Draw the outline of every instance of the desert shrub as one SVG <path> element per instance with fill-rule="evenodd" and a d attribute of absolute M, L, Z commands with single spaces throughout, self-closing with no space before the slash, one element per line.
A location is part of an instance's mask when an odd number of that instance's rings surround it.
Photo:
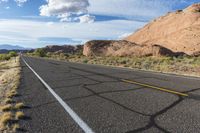
<path fill-rule="evenodd" d="M 34 54 L 40 57 L 45 57 L 46 55 L 46 53 L 44 49 L 40 48 L 39 48 L 35 50 Z"/>
<path fill-rule="evenodd" d="M 64 53 L 60 53 L 58 56 L 59 59 L 63 60 L 67 58 Z"/>
<path fill-rule="evenodd" d="M 31 52 L 27 52 L 29 53 L 26 53 L 26 55 L 30 56 L 34 56 L 35 54 Z"/>
<path fill-rule="evenodd" d="M 70 55 L 68 53 L 64 53 L 64 56 L 69 57 Z"/>
<path fill-rule="evenodd" d="M 192 64 L 196 65 L 200 65 L 200 55 L 198 58 L 197 56 L 194 60 L 194 63 Z"/>
<path fill-rule="evenodd" d="M 17 56 L 17 52 L 13 51 L 10 51 L 9 53 L 10 57 L 16 57 Z"/>
<path fill-rule="evenodd" d="M 152 62 L 151 58 L 147 58 L 147 59 L 141 62 L 142 63 L 141 66 L 143 69 L 150 69 L 151 67 Z"/>
<path fill-rule="evenodd" d="M 88 61 L 89 60 L 85 59 L 84 58 L 83 63 L 88 63 Z"/>
<path fill-rule="evenodd" d="M 118 63 L 123 64 L 127 64 L 127 60 L 126 59 L 122 59 L 118 61 L 120 62 Z"/>
<path fill-rule="evenodd" d="M 8 60 L 12 57 L 10 55 L 6 54 L 0 54 L 0 59 L 1 61 L 6 60 Z"/>
<path fill-rule="evenodd" d="M 47 52 L 46 55 L 47 57 L 51 57 L 52 55 L 52 53 L 51 52 Z"/>

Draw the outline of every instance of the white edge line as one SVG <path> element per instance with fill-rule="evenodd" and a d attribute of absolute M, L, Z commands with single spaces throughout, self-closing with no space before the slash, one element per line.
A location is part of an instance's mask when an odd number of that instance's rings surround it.
<path fill-rule="evenodd" d="M 62 100 L 60 96 L 56 94 L 50 86 L 37 74 L 28 64 L 25 60 L 25 59 L 22 58 L 22 59 L 24 62 L 29 68 L 38 78 L 51 93 L 63 107 L 73 119 L 82 129 L 85 133 L 94 133 L 94 131 L 80 118 L 67 104 Z"/>

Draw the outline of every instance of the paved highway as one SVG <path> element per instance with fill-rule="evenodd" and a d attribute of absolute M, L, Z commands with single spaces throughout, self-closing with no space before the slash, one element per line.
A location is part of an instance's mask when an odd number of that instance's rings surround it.
<path fill-rule="evenodd" d="M 137 132 L 150 133 L 174 132 L 181 133 L 196 133 L 200 132 L 200 79 L 180 76 L 140 71 L 125 69 L 83 64 L 64 62 L 49 60 L 28 57 L 24 57 L 21 61 L 22 69 L 22 78 L 19 90 L 20 95 L 16 99 L 23 102 L 28 106 L 23 110 L 27 117 L 25 120 L 19 121 L 23 130 L 18 132 L 41 133 L 80 133 L 85 132 L 108 133 L 133 133 Z"/>

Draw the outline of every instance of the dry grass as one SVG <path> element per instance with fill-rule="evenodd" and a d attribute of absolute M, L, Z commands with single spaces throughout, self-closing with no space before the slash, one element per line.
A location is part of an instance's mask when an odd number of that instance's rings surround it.
<path fill-rule="evenodd" d="M 0 121 L 0 131 L 2 130 L 6 130 L 4 129 L 7 128 L 8 124 L 13 120 L 13 114 L 11 112 L 8 112 L 4 113 L 2 116 L 1 114 Z"/>
<path fill-rule="evenodd" d="M 18 84 L 19 86 L 20 72 L 20 67 L 19 58 L 17 58 L 17 62 L 15 62 L 15 59 L 10 59 L 12 60 L 0 62 L 0 67 L 1 69 L 0 74 L 0 99 L 3 99 L 1 98 L 5 97 L 5 95 L 9 93 L 12 88 L 14 90 L 17 86 Z M 11 97 L 13 95 L 12 93 Z M 1 68 L 2 67 L 3 65 L 3 68 Z"/>
<path fill-rule="evenodd" d="M 16 112 L 15 119 L 17 120 L 24 119 L 25 118 L 25 114 L 23 112 L 19 111 L 20 112 Z"/>
<path fill-rule="evenodd" d="M 17 94 L 18 94 L 16 89 L 14 89 L 10 90 L 7 94 L 7 98 L 12 98 L 17 96 Z"/>
<path fill-rule="evenodd" d="M 4 112 L 11 111 L 13 108 L 14 107 L 10 104 L 6 104 L 8 105 L 5 105 L 1 107 L 1 111 Z"/>
<path fill-rule="evenodd" d="M 187 56 L 171 57 L 164 56 L 162 57 L 156 57 L 152 56 L 144 57 L 130 57 L 132 56 L 126 57 L 111 57 L 113 56 L 107 57 L 88 57 L 84 56 L 80 53 L 75 54 L 71 54 L 55 53 L 49 52 L 45 58 L 49 58 L 53 59 L 58 60 L 81 63 L 94 64 L 112 66 L 122 67 L 126 67 L 134 69 L 138 69 L 151 71 L 155 71 L 160 72 L 177 74 L 191 76 L 200 76 L 200 56 L 198 57 Z M 34 54 L 29 54 L 29 56 L 34 56 Z"/>
<path fill-rule="evenodd" d="M 25 107 L 24 103 L 17 103 L 15 106 L 16 111 L 17 110 L 22 109 Z"/>
<path fill-rule="evenodd" d="M 14 124 L 12 128 L 13 132 L 15 132 L 19 130 L 20 130 L 20 125 L 16 123 L 17 124 Z"/>
<path fill-rule="evenodd" d="M 15 132 L 19 127 L 20 126 L 16 123 L 10 122 L 14 120 L 14 118 L 21 118 L 23 114 L 19 113 L 14 113 L 16 112 L 18 108 L 23 108 L 21 107 L 25 105 L 20 103 L 17 106 L 17 108 L 15 108 L 16 105 L 12 104 L 15 102 L 12 98 L 16 96 L 17 96 L 17 89 L 20 83 L 20 67 L 19 58 L 18 56 L 16 63 L 14 58 L 8 61 L 0 61 L 0 70 L 1 68 L 0 75 L 0 133 L 1 131 L 6 132 Z"/>
<path fill-rule="evenodd" d="M 17 92 L 8 92 L 6 97 L 8 98 L 12 98 L 17 96 Z"/>
<path fill-rule="evenodd" d="M 15 94 L 17 93 L 17 90 L 14 90 L 14 89 L 10 91 L 10 93 Z"/>
<path fill-rule="evenodd" d="M 148 70 L 152 71 L 163 72 L 179 74 L 184 75 L 196 76 L 200 76 L 200 57 L 191 57 L 187 56 L 173 57 L 155 57 L 151 56 L 147 57 L 88 57 L 81 55 L 68 55 L 65 60 L 70 62 L 74 62 L 91 64 L 95 64 L 113 66 L 122 67 L 126 67 L 134 69 Z M 60 57 L 52 54 L 51 55 L 49 58 L 55 59 L 59 59 L 59 58 Z M 65 58 L 63 57 L 59 60 L 63 60 Z"/>
<path fill-rule="evenodd" d="M 14 102 L 11 98 L 6 98 L 5 100 L 5 104 L 10 104 Z"/>

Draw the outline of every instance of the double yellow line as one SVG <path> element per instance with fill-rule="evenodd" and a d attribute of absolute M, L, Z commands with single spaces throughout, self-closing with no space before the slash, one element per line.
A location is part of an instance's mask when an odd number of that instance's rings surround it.
<path fill-rule="evenodd" d="M 127 83 L 128 83 L 137 85 L 150 88 L 165 92 L 178 95 L 181 96 L 187 97 L 190 95 L 183 93 L 179 92 L 167 89 L 161 87 L 157 87 L 155 86 L 142 83 L 130 80 L 122 79 L 120 80 Z"/>

